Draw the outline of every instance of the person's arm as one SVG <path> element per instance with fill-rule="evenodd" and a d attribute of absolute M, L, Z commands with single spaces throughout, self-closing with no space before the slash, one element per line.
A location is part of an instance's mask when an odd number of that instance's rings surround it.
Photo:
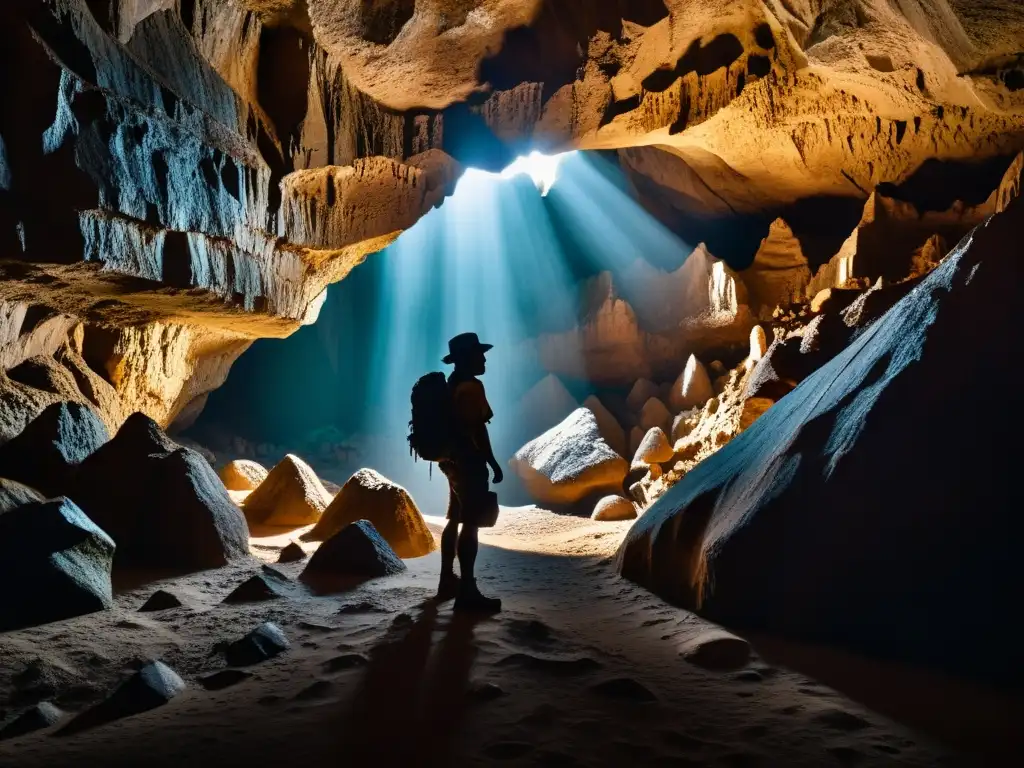
<path fill-rule="evenodd" d="M 492 447 L 489 439 L 489 435 L 485 422 L 479 422 L 473 431 L 472 438 L 475 446 L 480 453 L 485 456 L 487 461 L 493 472 L 493 482 L 496 484 L 501 483 L 503 479 L 503 472 L 494 455 Z"/>

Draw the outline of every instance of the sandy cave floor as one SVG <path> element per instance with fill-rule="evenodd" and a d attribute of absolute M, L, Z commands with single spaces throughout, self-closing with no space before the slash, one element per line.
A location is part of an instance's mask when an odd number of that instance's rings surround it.
<path fill-rule="evenodd" d="M 0 766 L 259 765 L 547 765 L 756 766 L 980 765 L 981 757 L 969 757 L 863 707 L 820 682 L 756 655 L 744 671 L 721 673 L 694 667 L 678 657 L 677 646 L 709 624 L 618 578 L 608 561 L 630 523 L 598 523 L 530 508 L 504 509 L 501 522 L 484 536 L 478 573 L 483 591 L 503 597 L 505 611 L 493 618 L 454 617 L 449 604 L 432 603 L 439 553 L 409 561 L 407 574 L 370 582 L 343 594 L 316 596 L 297 583 L 291 597 L 242 605 L 223 604 L 222 598 L 301 532 L 258 532 L 251 542 L 255 560 L 212 571 L 121 590 L 114 610 L 0 636 L 0 710 L 9 713 L 40 699 L 53 699 L 66 710 L 77 711 L 100 699 L 141 660 L 160 657 L 186 679 L 190 688 L 164 707 L 72 736 L 58 738 L 45 731 L 0 743 Z M 289 652 L 248 669 L 253 677 L 222 691 L 204 691 L 196 679 L 225 667 L 215 643 L 236 638 L 267 619 L 280 625 L 293 643 Z M 1003 716 L 1019 723 L 1019 711 L 988 700 L 976 705 L 972 691 L 939 686 L 931 699 L 956 698 L 968 741 Z M 858 669 L 855 661 L 844 668 L 856 679 L 878 678 L 896 682 L 882 698 L 895 708 L 901 704 L 898 677 L 877 664 Z M 186 606 L 156 613 L 136 612 L 158 586 L 176 593 Z M 949 733 L 940 713 L 922 707 L 918 719 L 934 733 Z M 817 658 L 824 677 L 838 665 L 825 654 Z M 274 566 L 294 578 L 303 563 Z M 637 682 L 655 698 L 645 702 L 643 690 L 621 680 Z M 436 534 L 444 520 L 427 517 Z"/>

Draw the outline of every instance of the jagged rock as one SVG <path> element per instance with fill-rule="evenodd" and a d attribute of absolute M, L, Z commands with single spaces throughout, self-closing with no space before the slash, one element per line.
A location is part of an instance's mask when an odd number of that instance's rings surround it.
<path fill-rule="evenodd" d="M 627 461 L 614 452 L 601 437 L 594 414 L 586 408 L 579 408 L 559 424 L 519 449 L 509 463 L 532 497 L 540 503 L 561 504 L 572 504 L 592 494 L 614 492 L 619 489 L 628 469 Z"/>
<path fill-rule="evenodd" d="M 324 577 L 342 577 L 373 578 L 393 575 L 406 570 L 406 566 L 369 521 L 359 520 L 348 525 L 323 543 L 312 556 L 301 575 L 304 580 L 314 580 Z"/>
<path fill-rule="evenodd" d="M 0 515 L 27 504 L 44 501 L 44 496 L 34 489 L 15 481 L 0 477 Z"/>
<path fill-rule="evenodd" d="M 697 424 L 697 410 L 688 410 L 680 413 L 675 416 L 673 420 L 671 435 L 671 441 L 673 446 L 681 440 L 690 434 Z"/>
<path fill-rule="evenodd" d="M 278 655 L 289 649 L 290 643 L 285 635 L 278 626 L 270 622 L 264 622 L 242 638 L 227 645 L 224 649 L 225 660 L 229 666 L 250 666 L 265 661 Z"/>
<path fill-rule="evenodd" d="M 161 589 L 154 592 L 138 610 L 141 612 L 150 612 L 166 610 L 182 606 L 180 599 L 175 595 L 167 591 Z"/>
<path fill-rule="evenodd" d="M 750 646 L 747 641 L 723 630 L 715 628 L 708 628 L 682 643 L 679 649 L 679 654 L 690 663 L 708 669 L 718 671 L 731 671 L 741 668 L 747 664 L 750 658 Z"/>
<path fill-rule="evenodd" d="M 627 407 L 633 412 L 638 414 L 649 400 L 653 397 L 658 397 L 660 393 L 658 386 L 654 383 L 646 379 L 640 379 L 635 382 L 628 395 L 626 401 Z"/>
<path fill-rule="evenodd" d="M 0 448 L 0 472 L 6 477 L 38 489 L 48 497 L 68 492 L 72 474 L 81 462 L 110 439 L 105 426 L 91 407 L 74 402 L 60 402 L 48 407 L 17 436 Z"/>
<path fill-rule="evenodd" d="M 281 550 L 277 563 L 287 563 L 300 561 L 306 559 L 307 555 L 301 545 L 294 541 L 292 541 Z"/>
<path fill-rule="evenodd" d="M 682 373 L 673 385 L 670 397 L 670 404 L 676 413 L 690 408 L 703 406 L 714 394 L 708 373 L 704 366 L 694 355 L 690 355 Z"/>
<path fill-rule="evenodd" d="M 148 711 L 164 705 L 186 689 L 186 685 L 176 672 L 161 661 L 150 661 L 121 684 L 107 699 L 78 715 L 56 733 L 60 736 L 65 736 Z"/>
<path fill-rule="evenodd" d="M 251 522 L 274 526 L 302 526 L 316 523 L 331 502 L 331 498 L 313 470 L 299 457 L 288 453 L 271 471 L 267 477 L 245 500 L 244 509 L 247 517 Z"/>
<path fill-rule="evenodd" d="M 50 727 L 54 725 L 64 717 L 65 713 L 49 701 L 45 701 L 36 704 L 21 713 L 0 729 L 0 741 L 5 740 Z"/>
<path fill-rule="evenodd" d="M 155 422 L 141 413 L 136 413 L 128 418 L 115 436 L 80 465 L 72 495 L 87 513 L 117 544 L 116 566 L 193 570 L 218 567 L 233 559 L 248 554 L 248 529 L 244 518 L 210 465 L 197 453 L 179 446 L 167 437 Z"/>
<path fill-rule="evenodd" d="M 651 397 L 645 404 L 640 413 L 638 425 L 645 433 L 654 428 L 659 428 L 664 431 L 670 429 L 672 419 L 672 415 L 663 402 L 655 397 Z"/>
<path fill-rule="evenodd" d="M 614 521 L 635 519 L 637 516 L 634 504 L 627 499 L 620 496 L 613 495 L 599 499 L 590 518 L 596 521 Z"/>
<path fill-rule="evenodd" d="M 218 471 L 218 475 L 229 491 L 252 491 L 265 481 L 269 473 L 267 469 L 255 461 L 241 459 L 232 461 L 226 464 Z"/>
<path fill-rule="evenodd" d="M 580 406 L 557 376 L 549 374 L 527 391 L 521 398 L 516 407 L 520 426 L 519 431 L 523 433 L 524 438 L 532 437 L 558 423 Z"/>
<path fill-rule="evenodd" d="M 763 308 L 786 307 L 801 299 L 811 278 L 810 266 L 799 240 L 787 222 L 777 218 L 771 225 L 767 237 L 763 239 L 750 266 L 740 274 L 750 293 L 750 303 L 753 311 L 758 314 Z"/>
<path fill-rule="evenodd" d="M 270 566 L 263 565 L 260 571 L 242 583 L 224 598 L 223 603 L 238 603 L 257 602 L 286 597 L 292 586 L 290 579 L 286 576 Z"/>
<path fill-rule="evenodd" d="M 632 461 L 632 465 L 643 464 L 650 465 L 659 464 L 671 460 L 673 456 L 673 448 L 663 430 L 655 426 L 647 432 L 636 452 Z"/>
<path fill-rule="evenodd" d="M 319 523 L 305 536 L 310 540 L 324 541 L 358 520 L 368 520 L 400 558 L 414 558 L 428 554 L 436 548 L 434 539 L 413 499 L 406 490 L 373 470 L 364 468 L 357 472 L 349 479 L 324 513 Z"/>
<path fill-rule="evenodd" d="M 1018 456 L 1005 447 L 1006 421 L 991 417 L 991 383 L 1016 381 L 1019 356 L 1001 333 L 972 334 L 970 365 L 964 365 L 963 328 L 1012 328 L 1024 266 L 1016 256 L 1024 215 L 1020 200 L 979 228 L 896 305 L 852 340 L 849 346 L 774 405 L 737 438 L 692 469 L 637 521 L 618 553 L 621 574 L 730 628 L 752 627 L 814 643 L 835 643 L 867 653 L 934 666 L 955 673 L 1017 686 L 1022 681 L 1017 638 L 1005 630 L 1005 606 L 1014 604 L 1021 588 L 1018 545 L 1024 524 L 1018 514 Z M 948 633 L 950 601 L 972 605 L 970 633 Z M 960 446 L 954 466 L 942 458 L 941 446 Z M 959 418 L 934 422 L 939 413 L 959 413 Z"/>
<path fill-rule="evenodd" d="M 582 405 L 593 413 L 598 425 L 599 432 L 609 446 L 621 456 L 625 456 L 628 450 L 628 445 L 626 432 L 615 417 L 596 396 L 590 395 Z"/>
<path fill-rule="evenodd" d="M 115 549 L 112 539 L 93 523 L 73 501 L 63 498 L 27 504 L 0 516 L 0 605 L 0 632 L 72 617 L 109 608 L 113 605 L 110 576 Z"/>

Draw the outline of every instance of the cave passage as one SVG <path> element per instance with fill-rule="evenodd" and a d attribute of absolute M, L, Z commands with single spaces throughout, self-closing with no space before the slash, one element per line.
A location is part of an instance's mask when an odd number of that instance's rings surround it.
<path fill-rule="evenodd" d="M 430 482 L 427 464 L 412 462 L 406 445 L 412 384 L 425 372 L 445 369 L 441 362 L 448 338 L 470 329 L 496 348 L 488 355 L 487 394 L 496 414 L 491 435 L 505 459 L 517 449 L 513 412 L 523 394 L 546 375 L 529 344 L 541 334 L 563 332 L 579 326 L 581 282 L 601 272 L 625 273 L 639 258 L 664 271 L 679 268 L 695 246 L 666 229 L 630 196 L 617 163 L 597 153 L 572 152 L 555 158 L 535 154 L 519 159 L 500 174 L 468 169 L 451 196 L 384 251 L 370 257 L 342 282 L 331 287 L 317 323 L 284 340 L 261 340 L 235 364 L 227 384 L 215 392 L 195 429 L 197 435 L 217 428 L 254 442 L 275 444 L 301 455 L 305 445 L 353 441 L 361 446 L 361 465 L 371 466 L 410 489 L 426 512 L 442 502 L 446 489 L 443 479 Z M 578 403 L 594 390 L 586 381 L 566 381 Z M 343 483 L 355 466 L 324 468 Z M 629 295 L 628 280 L 621 289 L 629 302 L 642 297 Z"/>

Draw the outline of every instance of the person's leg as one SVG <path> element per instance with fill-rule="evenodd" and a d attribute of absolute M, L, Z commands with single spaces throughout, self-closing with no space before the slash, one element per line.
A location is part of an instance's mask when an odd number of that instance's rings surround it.
<path fill-rule="evenodd" d="M 478 529 L 476 525 L 464 524 L 458 539 L 458 556 L 462 578 L 468 583 L 474 579 L 474 571 L 478 548 Z"/>
<path fill-rule="evenodd" d="M 437 599 L 443 601 L 451 599 L 457 595 L 460 581 L 459 577 L 454 573 L 454 563 L 456 558 L 459 533 L 460 508 L 458 498 L 454 487 L 449 479 L 450 485 L 448 515 L 448 521 L 442 533 L 441 540 L 441 570 L 437 595 Z"/>

